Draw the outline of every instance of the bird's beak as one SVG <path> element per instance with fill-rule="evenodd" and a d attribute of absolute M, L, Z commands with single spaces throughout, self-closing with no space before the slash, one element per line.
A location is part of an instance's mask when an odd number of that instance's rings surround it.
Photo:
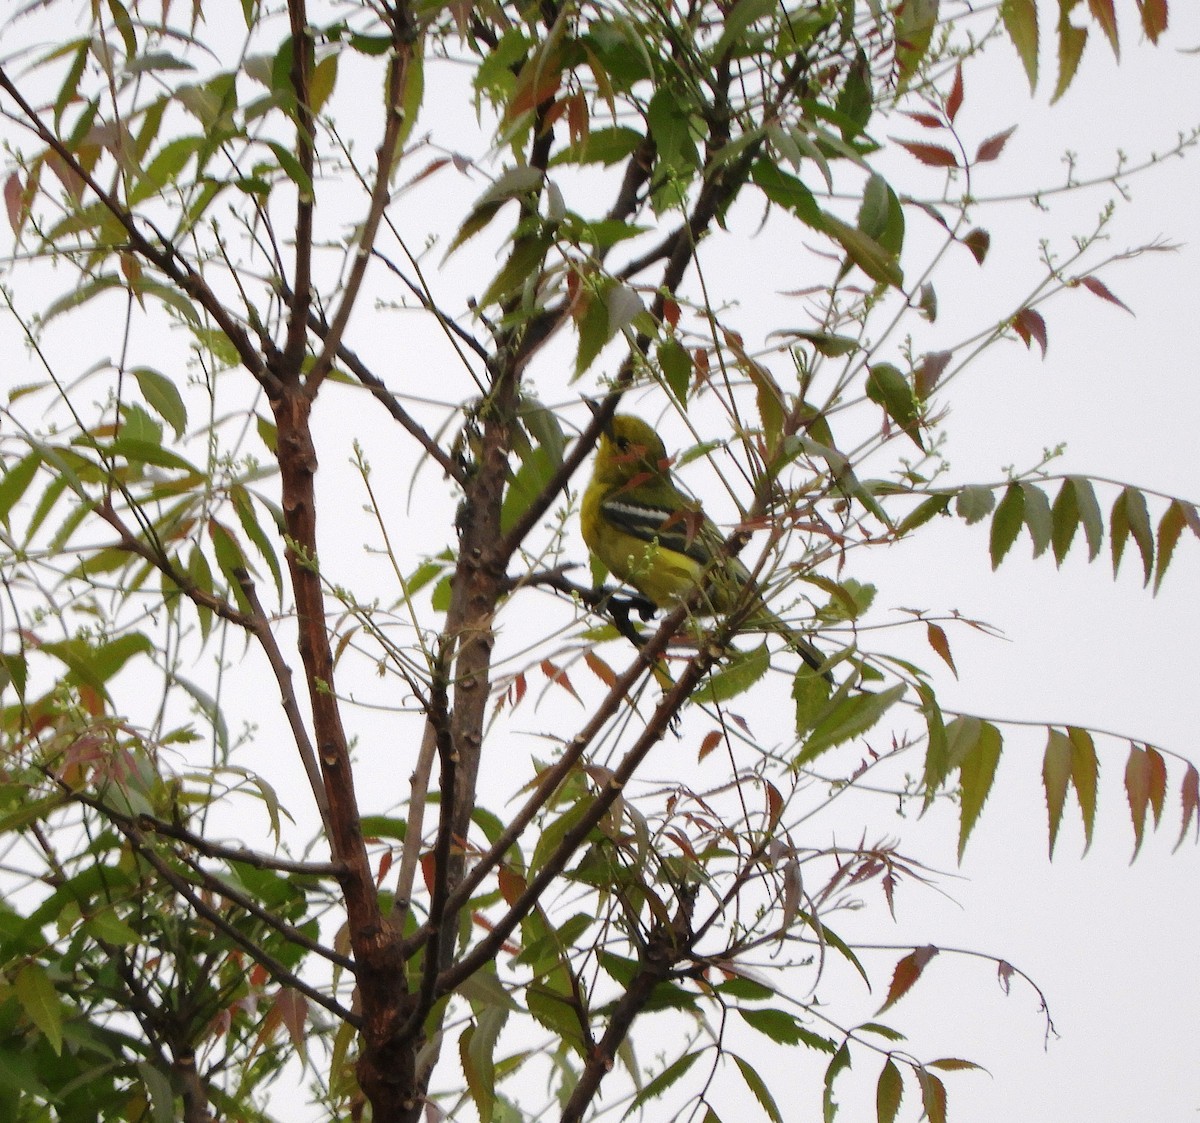
<path fill-rule="evenodd" d="M 594 417 L 600 413 L 602 407 L 602 403 L 592 398 L 584 396 L 583 399 L 584 404 L 588 407 Z M 611 435 L 610 431 L 610 427 L 607 423 L 604 427 L 603 432 L 606 435 Z"/>

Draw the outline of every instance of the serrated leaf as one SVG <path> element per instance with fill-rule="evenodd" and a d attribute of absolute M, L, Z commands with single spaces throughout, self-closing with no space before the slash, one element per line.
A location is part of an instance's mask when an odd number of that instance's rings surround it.
<path fill-rule="evenodd" d="M 931 621 L 927 626 L 927 641 L 933 649 L 951 669 L 957 679 L 958 674 L 949 645 L 948 638 L 943 628 Z"/>
<path fill-rule="evenodd" d="M 1045 321 L 1041 314 L 1033 308 L 1025 307 L 1018 311 L 1011 324 L 1028 349 L 1033 342 L 1037 342 L 1044 360 L 1048 347 L 1048 335 Z"/>
<path fill-rule="evenodd" d="M 883 1004 L 876 1013 L 877 1016 L 895 1004 L 915 985 L 927 965 L 938 953 L 939 949 L 932 945 L 917 948 L 902 958 L 896 965 L 887 996 Z"/>
<path fill-rule="evenodd" d="M 4 470 L 0 477 L 0 522 L 8 526 L 10 514 L 14 506 L 22 497 L 32 481 L 42 460 L 41 454 L 35 450 Z"/>
<path fill-rule="evenodd" d="M 957 154 L 944 146 L 925 142 L 909 141 L 897 139 L 896 143 L 908 152 L 921 163 L 929 167 L 957 168 L 959 163 Z"/>
<path fill-rule="evenodd" d="M 866 384 L 866 391 L 868 398 L 880 405 L 885 411 L 921 450 L 925 450 L 919 427 L 919 413 L 915 396 L 908 380 L 893 364 L 881 363 L 870 366 Z"/>
<path fill-rule="evenodd" d="M 692 364 L 690 352 L 676 339 L 672 336 L 659 344 L 655 354 L 667 386 L 680 404 L 686 406 L 692 374 Z"/>
<path fill-rule="evenodd" d="M 137 367 L 131 371 L 149 407 L 172 428 L 177 438 L 182 438 L 187 426 L 187 411 L 181 395 L 174 382 L 158 371 L 145 367 Z"/>
<path fill-rule="evenodd" d="M 738 1055 L 732 1054 L 733 1058 L 744 1081 L 767 1116 L 774 1123 L 783 1123 L 783 1117 L 772 1095 L 755 1067 L 751 1065 Z"/>
<path fill-rule="evenodd" d="M 1002 0 L 1000 11 L 1004 27 L 1019 56 L 1027 74 L 1031 92 L 1036 89 L 1038 74 L 1038 20 L 1036 0 Z"/>
<path fill-rule="evenodd" d="M 1161 519 L 1157 533 L 1157 561 L 1153 589 L 1154 595 L 1158 592 L 1182 531 L 1187 524 L 1187 517 L 1181 502 L 1173 499 Z"/>
<path fill-rule="evenodd" d="M 1071 11 L 1077 0 L 1060 0 L 1057 30 L 1058 34 L 1058 76 L 1054 93 L 1050 102 L 1056 102 L 1070 86 L 1076 74 L 1088 37 L 1088 28 L 1074 25 L 1071 18 Z"/>
<path fill-rule="evenodd" d="M 1033 541 L 1033 557 L 1037 558 L 1050 546 L 1053 528 L 1053 518 L 1049 501 L 1044 492 L 1033 483 L 1025 482 L 1021 484 L 1024 495 L 1023 519 Z"/>
<path fill-rule="evenodd" d="M 1002 152 L 1008 140 L 1016 130 L 1017 126 L 1015 125 L 986 139 L 979 146 L 974 160 L 978 163 L 995 161 Z"/>
<path fill-rule="evenodd" d="M 1175 846 L 1176 850 L 1182 845 L 1192 820 L 1196 819 L 1198 834 L 1200 836 L 1200 774 L 1195 765 L 1189 763 L 1181 787 L 1181 826 L 1179 836 Z"/>
<path fill-rule="evenodd" d="M 917 1069 L 917 1073 L 922 1092 L 922 1104 L 926 1118 L 932 1123 L 946 1123 L 947 1097 L 945 1087 L 942 1081 L 922 1067 Z"/>
<path fill-rule="evenodd" d="M 1024 522 L 1024 491 L 1019 484 L 1013 483 L 1008 485 L 992 519 L 989 545 L 992 568 L 997 568 L 1017 538 Z"/>
<path fill-rule="evenodd" d="M 1089 561 L 1094 561 L 1099 554 L 1103 539 L 1103 517 L 1094 488 L 1090 480 L 1080 476 L 1069 477 L 1074 486 L 1076 503 L 1078 507 L 1080 521 L 1084 529 L 1089 548 Z"/>
<path fill-rule="evenodd" d="M 1074 480 L 1068 478 L 1063 480 L 1051 510 L 1052 530 L 1051 540 L 1056 564 L 1060 567 L 1068 553 L 1080 521 L 1080 517 Z"/>
<path fill-rule="evenodd" d="M 1124 779 L 1127 799 L 1129 805 L 1135 837 L 1135 845 L 1131 861 L 1135 860 L 1143 842 L 1147 809 L 1149 808 L 1151 780 L 1150 775 L 1151 768 L 1148 753 L 1134 745 L 1127 760 Z"/>
<path fill-rule="evenodd" d="M 1110 518 L 1113 571 L 1116 577 L 1128 537 L 1132 535 L 1142 557 L 1144 572 L 1144 584 L 1148 584 L 1153 571 L 1154 555 L 1154 541 L 1145 496 L 1139 491 L 1131 487 L 1125 487 L 1114 502 Z"/>
<path fill-rule="evenodd" d="M 876 1098 L 877 1123 L 894 1123 L 900 1107 L 903 1091 L 903 1081 L 900 1071 L 892 1059 L 888 1057 L 877 1081 Z"/>
<path fill-rule="evenodd" d="M 843 698 L 834 704 L 828 714 L 822 718 L 810 734 L 795 761 L 795 767 L 801 767 L 810 762 L 827 750 L 861 735 L 875 726 L 889 708 L 903 696 L 907 689 L 906 684 L 901 683 L 879 693 L 864 692 Z"/>
<path fill-rule="evenodd" d="M 958 859 L 961 864 L 967 842 L 992 788 L 1002 750 L 1003 740 L 1000 730 L 990 722 L 982 722 L 975 742 L 964 755 L 959 765 L 960 787 L 960 824 L 958 850 Z"/>
<path fill-rule="evenodd" d="M 645 1086 L 634 1098 L 629 1108 L 630 1112 L 635 1112 L 646 1103 L 662 1094 L 686 1074 L 700 1057 L 700 1052 L 691 1052 L 680 1057 L 650 1081 Z"/>
<path fill-rule="evenodd" d="M 1066 795 L 1071 780 L 1072 744 L 1068 737 L 1059 731 L 1051 728 L 1043 760 L 1043 782 L 1049 817 L 1049 855 L 1052 860 L 1055 845 L 1062 818 Z"/>
<path fill-rule="evenodd" d="M 1080 284 L 1089 291 L 1101 298 L 1123 309 L 1133 315 L 1132 310 L 1121 300 L 1101 281 L 1097 278 L 1092 276 L 1086 276 L 1079 279 Z"/>
<path fill-rule="evenodd" d="M 824 1123 L 832 1123 L 838 1111 L 838 1105 L 833 1098 L 833 1090 L 835 1081 L 838 1075 L 851 1067 L 851 1060 L 848 1043 L 843 1043 L 833 1058 L 826 1070 L 824 1083 L 823 1106 L 823 1115 Z"/>
<path fill-rule="evenodd" d="M 63 1012 L 55 989 L 46 971 L 39 963 L 29 962 L 18 971 L 14 980 L 13 989 L 22 1010 L 44 1037 L 56 1055 L 61 1055 L 63 1042 Z"/>
<path fill-rule="evenodd" d="M 765 675 L 770 665 L 769 651 L 765 642 L 748 652 L 735 651 L 721 668 L 712 674 L 693 696 L 697 701 L 711 703 L 724 702 L 745 692 Z"/>
<path fill-rule="evenodd" d="M 971 485 L 962 488 L 955 497 L 955 512 L 970 525 L 980 522 L 991 513 L 995 505 L 993 489 L 983 486 Z"/>
<path fill-rule="evenodd" d="M 970 251 L 975 258 L 978 264 L 982 265 L 990 248 L 990 234 L 982 228 L 974 228 L 962 238 L 962 242 Z"/>
<path fill-rule="evenodd" d="M 1071 744 L 1071 779 L 1082 811 L 1085 840 L 1084 854 L 1089 849 L 1092 841 L 1097 804 L 1099 762 L 1092 737 L 1088 731 L 1078 727 L 1068 726 L 1067 736 Z"/>
<path fill-rule="evenodd" d="M 1119 61 L 1120 55 L 1119 37 L 1113 0 L 1088 0 L 1089 9 L 1109 41 L 1115 56 Z"/>

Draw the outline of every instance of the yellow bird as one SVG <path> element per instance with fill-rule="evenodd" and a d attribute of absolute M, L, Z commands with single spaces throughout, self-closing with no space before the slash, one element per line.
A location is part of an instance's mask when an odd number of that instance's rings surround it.
<path fill-rule="evenodd" d="M 673 480 L 663 441 L 649 424 L 636 416 L 620 414 L 613 417 L 599 438 L 592 476 L 581 502 L 581 529 L 588 548 L 616 578 L 631 586 L 661 609 L 669 609 L 688 596 L 702 580 L 706 583 L 704 597 L 696 608 L 705 614 L 729 612 L 737 608 L 751 574 L 737 558 L 718 556 L 724 537 L 698 503 L 683 494 Z M 822 653 L 759 601 L 746 621 L 751 630 L 768 630 L 783 636 L 811 668 L 821 670 L 825 661 Z"/>

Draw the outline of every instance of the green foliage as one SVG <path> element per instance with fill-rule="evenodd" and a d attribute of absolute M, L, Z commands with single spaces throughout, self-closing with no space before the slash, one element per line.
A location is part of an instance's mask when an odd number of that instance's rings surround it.
<path fill-rule="evenodd" d="M 522 1119 L 513 1090 L 532 1078 L 571 1119 L 594 1114 L 601 1080 L 624 1081 L 623 1108 L 687 1116 L 725 1079 L 772 1121 L 790 1116 L 762 1049 L 824 1054 L 823 1119 L 876 1047 L 878 1123 L 896 1123 L 906 1089 L 933 1123 L 946 1119 L 945 1073 L 971 1063 L 911 1057 L 890 1026 L 842 1026 L 822 973 L 828 960 L 878 983 L 870 957 L 829 923 L 851 894 L 877 888 L 894 913 L 897 886 L 931 876 L 892 842 L 831 844 L 809 821 L 837 794 L 855 788 L 921 807 L 957 800 L 960 861 L 1015 736 L 1000 721 L 943 712 L 934 674 L 874 644 L 892 593 L 854 568 L 862 552 L 947 526 L 999 568 L 1023 534 L 1061 568 L 1079 539 L 1094 562 L 1108 533 L 1114 577 L 1132 542 L 1155 593 L 1200 522 L 1192 502 L 1109 480 L 1008 469 L 1001 481 L 948 481 L 946 407 L 974 353 L 1018 340 L 1047 354 L 1046 299 L 1071 288 L 1125 307 L 1098 277 L 1052 266 L 1024 304 L 994 310 L 982 343 L 949 340 L 932 273 L 943 253 L 982 265 L 993 234 L 969 223 L 976 166 L 1003 160 L 1012 128 L 968 142 L 963 121 L 975 51 L 1003 34 L 1034 87 L 1044 31 L 1032 0 L 977 10 L 943 1 L 699 4 L 686 19 L 657 6 L 348 5 L 301 29 L 244 0 L 241 27 L 207 25 L 199 5 L 50 2 L 23 11 L 36 32 L 0 71 L 9 163 L 3 198 L 18 250 L 4 265 L 6 306 L 39 364 L 9 381 L 0 444 L 0 569 L 6 601 L 0 667 L 0 838 L 13 891 L 0 894 L 0 1118 L 74 1120 L 291 1119 L 276 1081 L 301 1065 L 326 1118 L 399 1118 L 397 1104 L 469 1101 L 486 1123 Z M 575 521 L 594 425 L 577 400 L 640 412 L 683 449 L 672 467 L 706 499 L 755 596 L 745 636 L 696 589 L 675 635 L 643 601 L 585 579 Z M 1091 846 L 1111 737 L 1047 724 L 1042 776 L 1052 854 L 1072 791 Z M 1181 841 L 1200 826 L 1200 772 L 1162 747 L 1132 746 L 1123 776 L 1136 856 L 1178 782 Z M 786 255 L 806 316 L 796 327 L 754 324 L 757 291 L 729 292 L 709 248 L 733 244 L 737 255 Z M 1062 0 L 1056 27 L 1058 98 L 1072 83 L 1089 33 L 1120 47 L 1112 0 Z M 903 619 L 956 677 L 955 629 L 980 623 L 910 608 Z M 897 1006 L 940 950 L 931 943 L 898 961 L 880 1011 Z M 702 521 L 688 503 L 660 525 L 688 550 Z M 1167 0 L 1136 5 L 1151 43 L 1166 31 Z M 880 151 L 912 125 L 937 139 L 898 139 L 914 177 Z M 896 327 L 911 314 L 936 339 L 925 354 Z M 932 224 L 944 239 L 928 260 L 918 234 Z M 946 177 L 932 204 L 918 176 Z M 473 103 L 477 131 L 448 113 Z"/>

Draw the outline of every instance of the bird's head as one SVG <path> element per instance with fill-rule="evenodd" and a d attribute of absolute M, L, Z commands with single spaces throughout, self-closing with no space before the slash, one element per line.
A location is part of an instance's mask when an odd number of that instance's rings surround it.
<path fill-rule="evenodd" d="M 640 418 L 631 415 L 619 414 L 614 416 L 602 432 L 597 448 L 596 463 L 596 475 L 605 482 L 615 484 L 629 483 L 639 476 L 661 476 L 668 471 L 668 462 L 664 444 L 653 428 Z"/>

